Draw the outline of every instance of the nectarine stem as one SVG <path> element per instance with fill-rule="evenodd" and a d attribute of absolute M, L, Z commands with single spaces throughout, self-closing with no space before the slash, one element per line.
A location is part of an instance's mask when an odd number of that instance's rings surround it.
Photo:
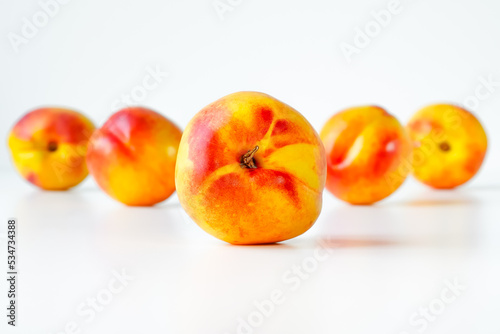
<path fill-rule="evenodd" d="M 241 159 L 240 166 L 244 168 L 254 169 L 258 167 L 255 165 L 255 161 L 253 157 L 259 148 L 259 146 L 257 146 L 252 150 L 250 150 L 241 157 Z"/>
<path fill-rule="evenodd" d="M 48 144 L 47 148 L 49 152 L 55 152 L 57 150 L 58 146 L 58 144 L 56 142 L 52 141 L 51 140 Z"/>
<path fill-rule="evenodd" d="M 448 142 L 441 142 L 439 146 L 442 151 L 446 152 L 450 150 L 451 148 Z"/>

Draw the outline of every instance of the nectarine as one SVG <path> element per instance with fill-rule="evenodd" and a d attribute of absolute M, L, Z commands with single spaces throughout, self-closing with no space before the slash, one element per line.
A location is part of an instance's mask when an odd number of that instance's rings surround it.
<path fill-rule="evenodd" d="M 408 131 L 414 145 L 413 154 L 413 174 L 416 179 L 432 187 L 440 189 L 450 189 L 465 183 L 473 177 L 479 170 L 487 150 L 487 136 L 479 120 L 468 111 L 460 107 L 448 104 L 435 104 L 423 108 L 414 115 L 407 126 Z"/>
<path fill-rule="evenodd" d="M 178 147 L 182 133 L 180 129 L 165 117 L 154 111 L 141 107 L 129 107 L 121 110 L 111 116 L 100 129 L 96 130 L 90 141 L 87 156 L 87 162 L 89 170 L 99 186 L 113 198 L 127 205 L 134 206 L 151 206 L 168 198 L 175 190 L 174 172 Z"/>
<path fill-rule="evenodd" d="M 403 183 L 410 171 L 409 161 L 411 150 L 410 140 L 403 127 L 396 118 L 382 108 L 375 106 L 361 106 L 347 109 L 336 114 L 327 121 L 320 134 L 324 144 L 327 156 L 327 175 L 326 188 L 338 198 L 352 204 L 372 204 L 385 198 L 391 194 Z"/>
<path fill-rule="evenodd" d="M 41 108 L 30 112 L 22 117 L 15 125 L 9 135 L 8 142 L 15 167 L 24 178 L 33 184 L 45 190 L 65 190 L 79 184 L 88 174 L 85 162 L 85 157 L 88 140 L 94 130 L 94 126 L 90 120 L 76 111 L 60 108 Z"/>
<path fill-rule="evenodd" d="M 189 123 L 181 139 L 176 169 L 176 183 L 179 200 L 185 210 L 198 225 L 213 236 L 232 244 L 255 244 L 272 243 L 296 237 L 310 228 L 316 220 L 321 210 L 322 196 L 326 174 L 324 148 L 316 132 L 301 114 L 289 106 L 266 94 L 255 92 L 239 92 L 224 97 L 203 108 Z"/>

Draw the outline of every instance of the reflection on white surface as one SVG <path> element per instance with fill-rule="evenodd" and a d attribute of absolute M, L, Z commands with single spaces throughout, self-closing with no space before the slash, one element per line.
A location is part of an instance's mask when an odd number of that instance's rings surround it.
<path fill-rule="evenodd" d="M 500 327 L 495 320 L 499 307 L 500 288 L 497 283 L 500 278 L 499 242 L 500 229 L 496 215 L 500 188 L 473 186 L 455 191 L 437 192 L 410 182 L 395 196 L 374 206 L 352 206 L 341 203 L 325 192 L 324 209 L 317 223 L 305 235 L 281 244 L 258 246 L 232 246 L 211 237 L 196 226 L 183 212 L 175 196 L 154 208 L 128 208 L 109 198 L 90 182 L 69 192 L 41 192 L 9 174 L 3 173 L 0 180 L 12 190 L 9 195 L 1 194 L 2 212 L 19 220 L 19 321 L 25 333 L 58 333 L 74 325 L 84 333 L 122 333 L 155 332 L 202 333 L 396 333 L 416 333 L 425 326 L 425 333 L 450 333 L 493 332 Z M 109 282 L 122 270 L 133 279 L 118 293 L 109 293 Z M 465 287 L 451 303 L 443 303 L 441 295 L 454 280 Z M 90 301 L 96 302 L 95 315 L 90 316 Z M 418 312 L 430 312 L 428 321 Z"/>

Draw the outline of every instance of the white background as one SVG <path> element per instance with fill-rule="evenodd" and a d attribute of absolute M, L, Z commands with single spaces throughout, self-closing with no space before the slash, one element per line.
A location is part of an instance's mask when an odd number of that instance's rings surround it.
<path fill-rule="evenodd" d="M 255 309 L 253 303 L 267 298 L 274 289 L 288 291 L 291 286 L 281 279 L 292 266 L 312 257 L 319 241 L 326 240 L 332 253 L 295 292 L 287 292 L 285 300 L 260 327 L 251 329 L 256 333 L 418 333 L 407 319 L 439 296 L 447 280 L 459 279 L 468 289 L 426 328 L 425 333 L 497 333 L 500 290 L 498 213 L 500 153 L 500 85 L 473 109 L 489 135 L 489 152 L 479 176 L 455 192 L 435 192 L 411 181 L 388 200 L 372 207 L 352 207 L 339 202 L 326 192 L 323 213 L 311 231 L 294 240 L 277 246 L 231 247 L 205 234 L 184 215 L 175 196 L 153 209 L 126 208 L 99 191 L 91 179 L 68 193 L 46 193 L 35 190 L 14 174 L 6 144 L 0 145 L 1 219 L 13 216 L 20 220 L 20 327 L 11 333 L 54 333 L 63 331 L 66 323 L 76 321 L 83 333 L 236 333 L 238 317 L 247 318 Z M 447 101 L 461 104 L 476 93 L 482 77 L 500 81 L 500 3 L 495 0 L 401 0 L 400 11 L 349 63 L 340 50 L 341 42 L 353 44 L 357 29 L 374 21 L 371 12 L 385 9 L 391 1 L 295 1 L 233 0 L 233 10 L 219 16 L 211 0 L 195 1 L 121 1 L 73 0 L 63 6 L 34 37 L 15 51 L 8 37 L 20 33 L 26 17 L 29 21 L 41 8 L 37 1 L 0 1 L 0 136 L 5 144 L 9 130 L 22 114 L 39 106 L 56 105 L 77 108 L 100 126 L 116 109 L 115 101 L 141 84 L 149 68 L 158 68 L 169 75 L 139 103 L 161 112 L 183 128 L 201 107 L 227 94 L 243 90 L 263 91 L 289 104 L 306 116 L 317 130 L 334 113 L 346 107 L 363 104 L 381 104 L 405 124 L 416 110 L 429 103 Z M 106 288 L 113 271 L 125 268 L 135 279 L 89 323 L 75 312 L 78 305 Z M 6 289 L 3 278 L 0 296 Z"/>
<path fill-rule="evenodd" d="M 390 1 L 280 1 L 244 0 L 221 20 L 212 5 L 213 0 L 195 1 L 83 1 L 73 0 L 62 6 L 56 16 L 15 54 L 7 36 L 9 32 L 20 34 L 24 17 L 30 17 L 41 9 L 36 1 L 1 1 L 0 20 L 0 73 L 2 77 L 0 84 L 0 134 L 4 139 L 12 125 L 25 112 L 42 105 L 60 105 L 75 108 L 85 113 L 99 126 L 112 114 L 115 101 L 141 83 L 149 67 L 159 67 L 170 75 L 140 103 L 163 113 L 183 128 L 196 112 L 209 103 L 229 93 L 244 90 L 263 91 L 289 104 L 304 114 L 318 131 L 332 114 L 346 107 L 362 104 L 377 104 L 383 106 L 406 123 L 414 112 L 426 104 L 443 101 L 462 103 L 468 96 L 473 95 L 481 77 L 491 76 L 500 82 L 500 49 L 497 44 L 500 37 L 500 4 L 495 0 L 484 1 L 401 0 L 400 13 L 348 64 L 339 48 L 342 42 L 353 43 L 356 27 L 364 28 L 373 19 L 370 12 L 385 9 Z M 490 153 L 499 146 L 500 86 L 474 111 L 483 122 L 490 138 Z M 483 170 L 499 170 L 500 154 L 490 154 Z M 6 150 L 2 144 L 0 160 L 1 166 L 9 166 Z"/>

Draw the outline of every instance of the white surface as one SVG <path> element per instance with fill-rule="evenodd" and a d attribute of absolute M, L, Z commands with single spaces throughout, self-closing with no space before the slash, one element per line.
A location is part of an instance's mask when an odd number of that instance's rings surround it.
<path fill-rule="evenodd" d="M 326 192 L 323 212 L 311 230 L 296 239 L 270 246 L 231 246 L 206 234 L 183 213 L 175 196 L 153 208 L 128 208 L 109 198 L 90 181 L 68 192 L 41 192 L 22 181 L 13 173 L 2 173 L 0 182 L 8 188 L 0 193 L 1 215 L 19 219 L 19 327 L 5 333 L 59 333 L 70 322 L 76 322 L 83 333 L 237 333 L 238 317 L 246 318 L 256 310 L 253 302 L 269 298 L 276 288 L 284 293 L 284 300 L 254 333 L 410 333 L 420 333 L 408 322 L 413 313 L 435 301 L 446 287 L 445 280 L 456 280 L 467 288 L 426 328 L 425 333 L 500 333 L 498 314 L 500 310 L 500 227 L 498 216 L 500 185 L 478 179 L 457 191 L 433 191 L 411 181 L 389 199 L 371 207 L 354 207 L 339 202 Z M 123 270 L 134 278 L 92 321 L 76 312 L 79 305 L 107 288 L 114 270 Z M 308 279 L 298 279 L 290 271 L 294 265 L 305 266 L 311 270 Z M 318 246 L 322 260 L 315 269 L 309 266 Z M 0 288 L 3 296 L 6 289 L 3 279 Z M 297 279 L 301 286 L 293 291 Z"/>

